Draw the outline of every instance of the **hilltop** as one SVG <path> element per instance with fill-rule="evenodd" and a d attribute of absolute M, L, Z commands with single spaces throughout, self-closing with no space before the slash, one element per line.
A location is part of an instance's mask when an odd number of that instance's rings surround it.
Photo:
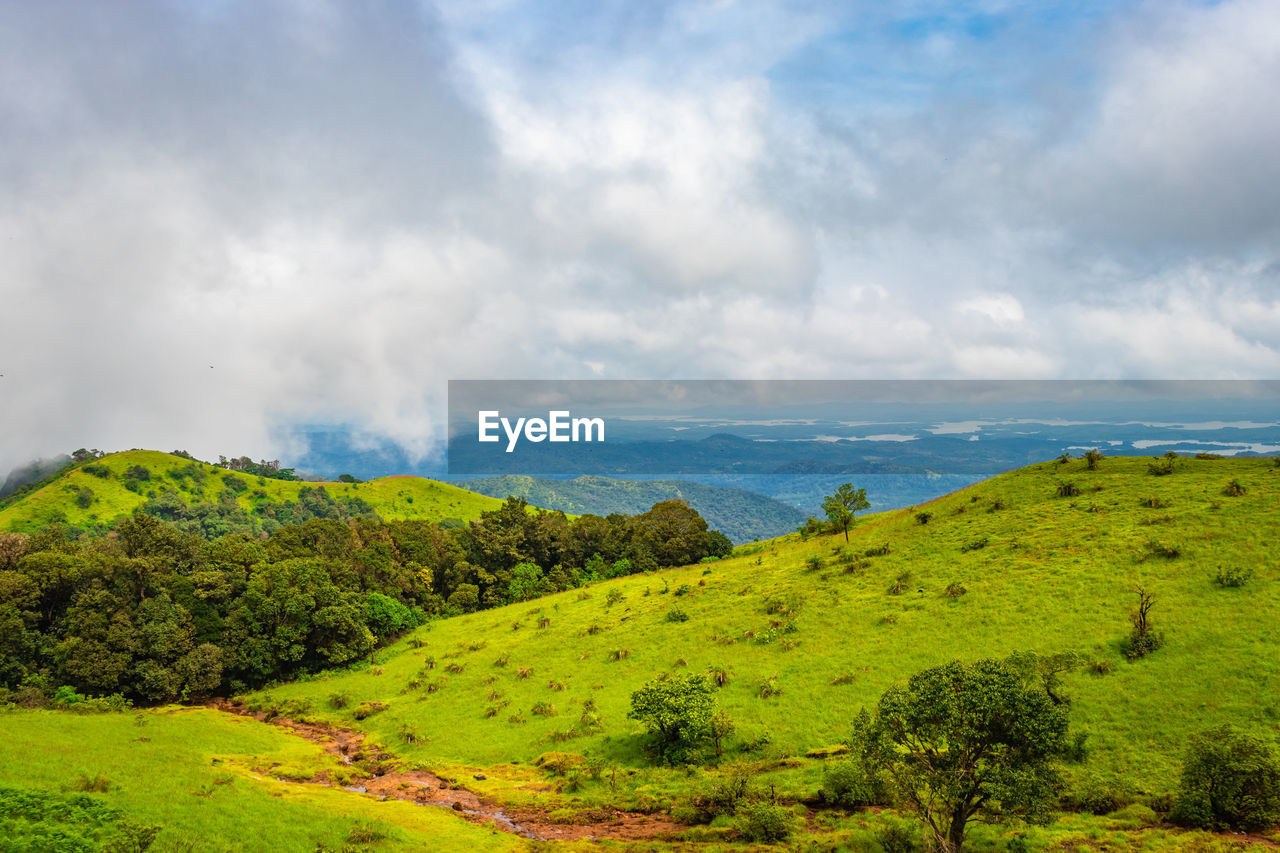
<path fill-rule="evenodd" d="M 678 479 L 644 480 L 621 479 L 597 476 L 581 476 L 568 481 L 519 475 L 461 481 L 459 485 L 476 492 L 498 498 L 512 495 L 525 498 L 533 505 L 570 514 L 592 513 L 603 516 L 612 513 L 639 514 L 663 500 L 683 499 L 707 520 L 709 525 L 725 534 L 735 543 L 771 538 L 794 531 L 805 519 L 804 514 L 788 504 L 744 489 L 719 487 Z"/>
<path fill-rule="evenodd" d="M 54 521 L 85 529 L 103 526 L 150 503 L 155 514 L 168 520 L 193 519 L 209 536 L 224 532 L 218 525 L 256 523 L 260 529 L 291 520 L 290 511 L 305 503 L 313 516 L 336 517 L 374 513 L 385 520 L 419 519 L 468 521 L 501 505 L 501 501 L 448 484 L 420 477 L 394 476 L 360 483 L 291 481 L 242 474 L 178 455 L 142 449 L 115 453 L 69 468 L 39 489 L 0 502 L 0 531 L 36 532 Z M 227 522 L 237 511 L 244 515 Z"/>

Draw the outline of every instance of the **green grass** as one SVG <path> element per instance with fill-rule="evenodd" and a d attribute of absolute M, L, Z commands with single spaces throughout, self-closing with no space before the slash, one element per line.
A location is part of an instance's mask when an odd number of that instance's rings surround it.
<path fill-rule="evenodd" d="M 1226 722 L 1275 742 L 1280 729 L 1280 561 L 1274 547 L 1280 528 L 1280 471 L 1271 460 L 1179 460 L 1173 475 L 1151 476 L 1147 459 L 1115 459 L 1089 472 L 1079 460 L 1023 468 L 914 508 L 860 518 L 847 543 L 840 534 L 802 541 L 795 535 L 739 549 L 732 559 L 599 583 L 523 604 L 433 622 L 377 654 L 377 662 L 277 686 L 249 697 L 254 704 L 308 707 L 312 716 L 365 731 L 399 757 L 503 801 L 571 812 L 599 804 L 665 808 L 735 764 L 753 772 L 756 784 L 791 801 L 813 796 L 821 783 L 825 759 L 804 754 L 841 743 L 856 712 L 916 671 L 948 660 L 1078 650 L 1089 663 L 1063 678 L 1073 729 L 1088 733 L 1089 757 L 1066 770 L 1071 787 L 1111 787 L 1139 804 L 1105 817 L 1065 814 L 1046 828 L 976 827 L 970 849 L 995 853 L 1024 831 L 1031 850 L 1230 850 L 1237 841 L 1155 825 L 1149 807 L 1174 790 L 1187 735 Z M 334 766 L 315 746 L 251 720 L 199 710 L 128 715 L 89 717 L 26 711 L 0 716 L 0 784 L 59 792 L 79 778 L 111 780 L 101 799 L 135 821 L 162 824 L 166 839 L 217 839 L 196 849 L 304 849 L 340 845 L 357 821 L 376 822 L 388 837 L 370 849 L 521 849 L 522 840 L 475 828 L 443 812 L 254 775 L 254 766 L 298 776 Z M 720 768 L 658 768 L 644 757 L 640 724 L 626 718 L 631 692 L 661 673 L 720 671 L 730 676 L 716 696 L 738 725 Z M 879 833 L 899 816 L 829 812 L 813 816 L 814 849 L 877 851 Z M 1152 656 L 1130 663 L 1121 653 L 1138 587 L 1156 595 L 1151 617 L 1166 641 Z M 535 766 L 538 756 L 556 750 L 595 758 L 599 775 L 576 786 Z M 723 823 L 692 829 L 702 851 L 735 849 Z M 1214 581 L 1220 567 L 1253 570 L 1245 586 L 1226 589 Z M 601 728 L 564 741 L 590 701 Z M 384 702 L 386 709 L 357 721 L 354 712 L 363 702 Z M 1058 482 L 1074 482 L 1079 494 L 1058 498 Z M 767 734 L 772 741 L 746 753 L 743 746 Z M 1236 497 L 1225 492 L 1233 479 L 1246 489 Z M 334 708 L 329 697 L 344 694 L 346 707 Z M 671 849 L 649 841 L 635 849 Z"/>
<path fill-rule="evenodd" d="M 1112 670 L 1101 676 L 1082 668 L 1065 676 L 1073 728 L 1088 733 L 1091 757 L 1070 775 L 1095 774 L 1149 798 L 1172 791 L 1188 734 L 1225 721 L 1273 738 L 1280 720 L 1280 572 L 1273 547 L 1280 527 L 1280 472 L 1270 460 L 1180 460 L 1173 476 L 1149 476 L 1146 459 L 1115 459 L 1086 472 L 1083 462 L 1047 463 L 1009 473 L 919 507 L 861 518 L 847 545 L 839 534 L 806 541 L 789 536 L 720 562 L 607 582 L 531 602 L 437 622 L 380 654 L 379 666 L 272 689 L 274 700 L 305 699 L 331 720 L 367 730 L 401 754 L 432 766 L 487 770 L 489 788 L 519 799 L 532 761 L 545 751 L 566 750 L 593 755 L 628 770 L 627 795 L 666 794 L 686 787 L 682 772 L 652 769 L 642 755 L 639 725 L 626 717 L 631 692 L 661 672 L 727 670 L 731 678 L 718 697 L 738 724 L 738 742 L 768 732 L 773 760 L 840 742 L 858 708 L 873 704 L 888 685 L 949 659 L 1077 650 Z M 1139 585 L 1157 596 L 1152 617 L 1166 644 L 1149 658 L 1129 664 L 1120 652 Z M 775 770 L 776 782 L 793 796 L 811 795 L 820 782 L 821 760 L 801 759 Z M 325 710 L 327 694 L 387 702 L 389 709 L 357 724 L 348 710 Z M 569 730 L 590 698 L 604 726 L 595 733 L 558 744 L 551 735 Z M 1212 581 L 1220 564 L 1252 568 L 1255 577 L 1243 588 L 1223 589 Z M 799 607 L 791 634 L 769 624 L 790 621 L 774 604 Z M 1151 542 L 1177 545 L 1177 559 L 1148 556 Z M 421 741 L 397 745 L 396 731 L 416 725 Z M 1079 496 L 1056 498 L 1056 483 L 1075 480 Z M 1232 478 L 1248 489 L 1242 497 L 1223 494 Z M 553 717 L 530 713 L 540 701 L 556 706 Z M 689 620 L 669 622 L 666 615 L 676 603 Z M 781 694 L 759 699 L 762 684 L 769 681 Z M 846 572 L 841 553 L 857 555 L 856 568 Z M 944 594 L 953 582 L 968 590 L 957 598 Z M 625 598 L 608 607 L 608 592 L 615 587 Z M 1151 496 L 1168 504 L 1158 509 L 1142 505 Z M 927 525 L 914 518 L 923 509 L 933 514 Z M 862 557 L 888 543 L 888 555 Z M 899 595 L 888 591 L 903 578 Z"/>
<path fill-rule="evenodd" d="M 524 849 L 519 839 L 470 824 L 442 809 L 413 806 L 306 783 L 278 781 L 276 777 L 306 779 L 318 772 L 341 773 L 344 769 L 315 745 L 268 725 L 206 709 L 161 709 L 146 712 L 85 716 L 43 711 L 0 713 L 0 788 L 18 788 L 61 796 L 85 787 L 84 780 L 98 781 L 105 791 L 86 795 L 121 813 L 130 823 L 161 826 L 153 850 L 288 851 L 342 850 L 356 826 L 371 827 L 384 838 L 369 850 L 507 851 Z"/>
<path fill-rule="evenodd" d="M 233 474 L 248 482 L 248 488 L 237 496 L 237 503 L 249 511 L 262 498 L 257 492 L 274 501 L 296 501 L 300 488 L 322 486 L 335 498 L 348 496 L 362 498 L 384 519 L 470 520 L 501 505 L 501 501 L 433 480 L 407 476 L 389 477 L 358 484 L 336 483 L 313 483 L 260 478 L 226 471 L 215 466 L 156 451 L 134 450 L 110 454 L 92 463 L 106 469 L 110 475 L 104 479 L 85 472 L 83 465 L 72 469 L 45 486 L 0 509 L 0 530 L 35 532 L 55 520 L 82 527 L 108 523 L 119 516 L 129 514 L 147 501 L 147 492 L 158 492 L 165 486 L 176 489 L 186 503 L 215 502 L 225 492 L 224 479 Z M 137 465 L 148 469 L 152 479 L 141 484 L 140 493 L 125 488 L 124 473 Z M 93 498 L 89 506 L 81 507 L 76 499 L 81 488 L 92 490 Z M 202 485 L 178 473 L 193 468 L 203 476 Z"/>

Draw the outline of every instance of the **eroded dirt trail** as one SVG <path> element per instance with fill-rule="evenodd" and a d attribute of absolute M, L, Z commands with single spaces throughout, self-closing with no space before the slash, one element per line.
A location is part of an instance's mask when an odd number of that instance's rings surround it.
<path fill-rule="evenodd" d="M 530 809 L 508 809 L 469 790 L 424 770 L 401 771 L 394 768 L 394 757 L 366 747 L 364 733 L 332 726 L 298 721 L 282 716 L 271 717 L 225 698 L 207 702 L 209 708 L 236 715 L 252 717 L 262 722 L 281 727 L 322 746 L 346 765 L 358 764 L 370 777 L 342 786 L 322 775 L 310 780 L 292 780 L 343 788 L 353 792 L 450 809 L 465 819 L 534 840 L 603 839 L 642 839 L 681 833 L 684 828 L 665 815 L 640 813 L 601 808 L 585 813 L 589 821 L 573 823 L 560 823 L 547 820 L 545 813 Z"/>

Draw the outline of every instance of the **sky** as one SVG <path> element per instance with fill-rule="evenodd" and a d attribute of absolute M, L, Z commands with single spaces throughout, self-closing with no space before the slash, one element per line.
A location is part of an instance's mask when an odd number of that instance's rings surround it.
<path fill-rule="evenodd" d="M 443 426 L 447 379 L 650 378 L 1278 378 L 1280 370 L 1280 3 L 1266 2 L 769 2 L 745 0 L 351 2 L 340 0 L 0 3 L 0 470 L 74 447 L 145 448 L 286 459 L 302 451 L 301 426 L 328 422 L 429 455 Z"/>

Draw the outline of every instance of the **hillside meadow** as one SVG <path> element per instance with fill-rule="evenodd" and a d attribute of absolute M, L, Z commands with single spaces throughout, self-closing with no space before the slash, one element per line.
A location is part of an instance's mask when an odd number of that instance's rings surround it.
<path fill-rule="evenodd" d="M 1066 700 L 1072 735 L 1084 735 L 1083 747 L 1067 765 L 1064 809 L 1044 828 L 1008 821 L 971 830 L 966 850 L 1220 850 L 1280 843 L 1280 835 L 1239 837 L 1176 829 L 1163 822 L 1191 735 L 1227 722 L 1274 745 L 1280 732 L 1280 568 L 1273 547 L 1280 525 L 1280 469 L 1271 459 L 1113 458 L 1091 470 L 1079 459 L 1043 463 L 1005 474 L 918 507 L 861 517 L 848 535 L 789 536 L 736 549 L 727 559 L 607 580 L 530 601 L 429 622 L 359 663 L 238 697 L 263 720 L 289 718 L 363 733 L 383 772 L 428 771 L 499 806 L 588 829 L 603 810 L 691 824 L 645 839 L 600 842 L 617 850 L 750 850 L 725 817 L 702 826 L 687 818 L 691 803 L 736 777 L 790 811 L 796 830 L 787 849 L 906 852 L 919 836 L 918 824 L 897 810 L 829 808 L 822 798 L 859 710 L 873 707 L 885 689 L 946 660 L 1074 653 L 1054 692 Z M 1 715 L 0 785 L 64 797 L 83 787 L 127 822 L 160 827 L 155 849 L 570 849 L 590 842 L 532 841 L 431 808 L 291 778 L 359 782 L 362 771 L 279 727 L 209 709 L 168 708 L 93 716 L 13 709 Z M 628 717 L 632 693 L 655 678 L 701 672 L 718 682 L 715 700 L 734 722 L 720 755 L 687 767 L 655 764 L 641 723 Z M 1164 644 L 1133 662 L 1123 653 L 1140 590 L 1153 597 L 1149 618 Z"/>
<path fill-rule="evenodd" d="M 1225 721 L 1274 741 L 1280 717 L 1280 589 L 1273 546 L 1280 523 L 1280 469 L 1269 459 L 1178 459 L 1169 475 L 1154 475 L 1150 458 L 1114 458 L 1089 471 L 1083 461 L 1049 462 L 1010 472 L 923 506 L 861 518 L 847 542 L 837 534 L 802 540 L 796 535 L 739 550 L 731 559 L 611 581 L 529 602 L 432 623 L 379 654 L 375 665 L 276 687 L 249 702 L 366 730 L 407 762 L 487 777 L 475 789 L 516 802 L 548 801 L 546 792 L 530 793 L 530 781 L 546 775 L 532 766 L 544 752 L 568 751 L 588 757 L 614 782 L 587 780 L 566 804 L 624 799 L 642 806 L 667 805 L 702 782 L 703 772 L 654 768 L 643 752 L 642 728 L 627 716 L 631 692 L 663 673 L 723 671 L 727 680 L 716 696 L 737 726 L 718 771 L 740 761 L 787 799 L 810 799 L 822 784 L 824 759 L 805 756 L 841 743 L 856 712 L 914 672 L 949 660 L 1078 651 L 1082 663 L 1062 676 L 1073 731 L 1086 734 L 1088 758 L 1067 770 L 1076 789 L 1102 790 L 1118 802 L 1161 803 L 1174 791 L 1187 736 Z M 1140 588 L 1155 596 L 1151 617 L 1165 645 L 1145 659 L 1130 663 L 1121 652 Z M 1232 588 L 1214 582 L 1221 568 L 1252 573 L 1245 585 Z M 357 721 L 355 711 L 365 701 L 387 708 Z"/>

